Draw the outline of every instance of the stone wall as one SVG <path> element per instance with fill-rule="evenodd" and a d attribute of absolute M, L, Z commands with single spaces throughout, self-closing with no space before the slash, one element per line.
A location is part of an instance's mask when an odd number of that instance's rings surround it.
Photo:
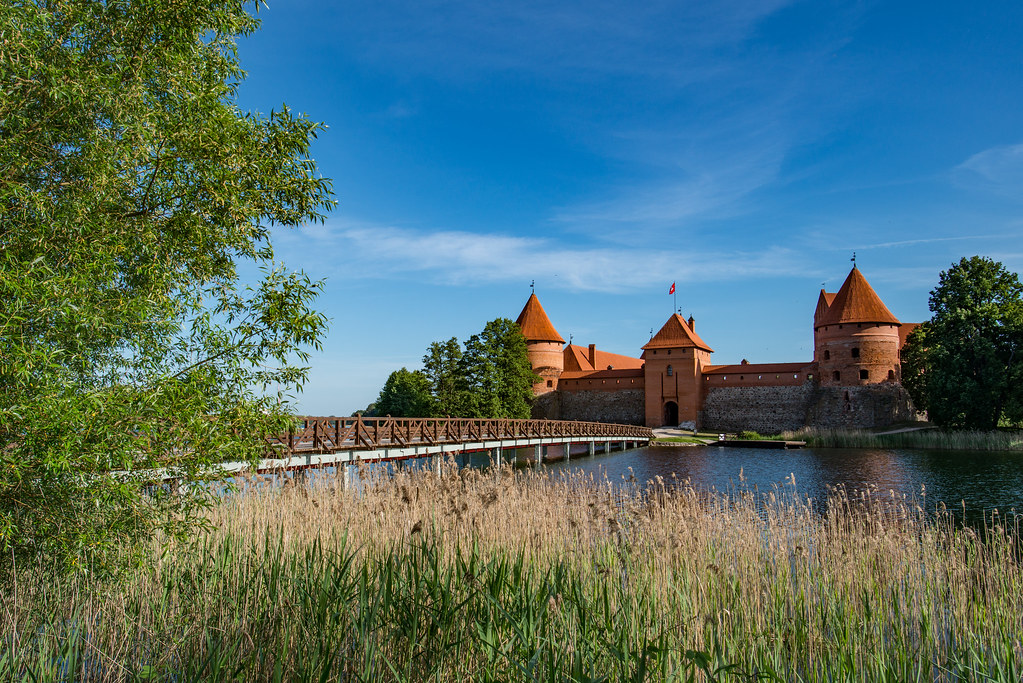
<path fill-rule="evenodd" d="M 590 391 L 556 391 L 537 397 L 533 403 L 532 414 L 533 419 L 553 419 L 640 425 L 644 423 L 644 393 L 641 388 L 617 391 L 594 390 Z"/>
<path fill-rule="evenodd" d="M 752 430 L 765 434 L 773 434 L 781 431 L 799 429 L 805 425 L 809 407 L 813 404 L 816 386 L 811 380 L 797 386 L 716 387 L 708 388 L 702 411 L 700 427 L 709 431 L 728 432 L 738 432 L 744 430 Z"/>
<path fill-rule="evenodd" d="M 805 426 L 825 428 L 846 428 L 850 429 L 882 427 L 898 422 L 916 420 L 917 415 L 907 392 L 899 384 L 888 384 L 842 387 L 821 387 L 812 382 L 807 382 L 800 386 L 778 387 L 715 387 L 708 390 L 702 414 L 701 428 L 709 431 L 730 432 L 752 430 L 765 434 L 771 434 L 786 430 L 795 430 Z"/>
<path fill-rule="evenodd" d="M 826 428 L 868 428 L 888 426 L 896 422 L 917 420 L 918 417 L 909 395 L 900 384 L 881 384 L 855 387 L 822 387 L 817 390 L 814 401 L 807 411 L 807 426 Z"/>

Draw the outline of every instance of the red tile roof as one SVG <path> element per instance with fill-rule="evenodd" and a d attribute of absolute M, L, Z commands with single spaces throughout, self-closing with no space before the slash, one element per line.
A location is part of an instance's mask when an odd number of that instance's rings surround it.
<path fill-rule="evenodd" d="M 610 366 L 614 369 L 635 369 L 642 368 L 644 360 L 624 355 L 611 353 L 595 349 L 595 363 L 591 364 L 589 358 L 589 349 L 584 347 L 570 344 L 565 347 L 564 354 L 564 371 L 580 371 L 584 372 L 598 370 L 605 370 Z"/>
<path fill-rule="evenodd" d="M 709 352 L 713 351 L 689 326 L 685 320 L 677 313 L 672 315 L 664 325 L 642 349 L 678 348 L 695 347 Z"/>
<path fill-rule="evenodd" d="M 887 308 L 857 268 L 854 266 L 841 288 L 825 311 L 816 322 L 816 327 L 846 323 L 860 323 L 901 324 Z"/>
<path fill-rule="evenodd" d="M 616 368 L 612 370 L 580 371 L 567 371 L 562 373 L 559 377 L 559 381 L 569 379 L 605 379 L 630 378 L 643 377 L 644 375 L 642 368 L 626 368 L 620 369 Z"/>
<path fill-rule="evenodd" d="M 708 375 L 741 374 L 799 373 L 812 367 L 811 361 L 801 363 L 772 363 L 756 364 L 750 363 L 744 364 L 724 365 L 704 366 L 701 374 Z"/>
<path fill-rule="evenodd" d="M 523 336 L 529 341 L 539 341 L 564 343 L 564 341 L 553 326 L 535 294 L 532 293 L 515 322 L 520 326 Z"/>
<path fill-rule="evenodd" d="M 822 289 L 821 289 L 814 315 L 814 324 L 816 328 L 819 321 L 825 314 L 837 295 L 837 293 L 829 293 Z"/>

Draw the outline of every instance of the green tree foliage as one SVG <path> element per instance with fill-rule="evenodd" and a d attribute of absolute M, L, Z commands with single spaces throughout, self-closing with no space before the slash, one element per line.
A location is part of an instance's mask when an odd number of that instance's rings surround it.
<path fill-rule="evenodd" d="M 462 416 L 471 417 L 526 419 L 530 417 L 530 405 L 533 397 L 532 384 L 538 380 L 532 371 L 527 352 L 526 342 L 517 324 L 505 317 L 488 322 L 481 334 L 473 335 L 465 344 L 465 350 L 459 365 L 466 394 L 462 404 Z"/>
<path fill-rule="evenodd" d="M 939 285 L 931 293 L 929 305 L 933 315 L 930 321 L 912 335 L 904 351 L 903 378 L 914 399 L 928 410 L 931 419 L 941 425 L 955 428 L 994 429 L 1003 421 L 1019 424 L 1023 419 L 1023 288 L 1017 275 L 991 259 L 976 256 L 962 259 L 940 275 Z"/>
<path fill-rule="evenodd" d="M 158 529 L 171 534 L 186 533 L 201 516 L 206 489 L 186 482 L 216 475 L 215 462 L 259 457 L 265 434 L 287 427 L 289 391 L 304 380 L 305 349 L 317 347 L 326 323 L 309 305 L 320 287 L 301 273 L 290 273 L 272 259 L 270 228 L 319 219 L 332 204 L 329 182 L 317 176 L 308 149 L 320 126 L 283 109 L 266 117 L 241 111 L 235 103 L 240 71 L 234 40 L 258 28 L 240 0 L 11 0 L 0 4 L 0 462 L 0 563 L 29 554 L 93 568 L 116 565 L 131 541 L 147 539 Z M 158 468 L 182 477 L 181 494 L 142 486 Z M 243 286 L 237 267 L 259 275 Z"/>
<path fill-rule="evenodd" d="M 517 324 L 505 317 L 487 323 L 483 331 L 469 338 L 462 347 L 456 338 L 431 343 L 423 359 L 424 370 L 411 373 L 403 368 L 390 376 L 375 406 L 375 415 L 410 416 L 423 415 L 484 418 L 529 418 L 533 383 L 540 380 L 533 373 L 528 357 L 526 343 Z M 401 413 L 384 409 L 384 400 L 392 381 L 403 387 L 401 396 L 419 396 L 419 379 L 409 381 L 407 376 L 419 373 L 425 381 L 425 389 L 431 397 L 430 408 L 432 412 Z"/>
<path fill-rule="evenodd" d="M 435 411 L 435 401 L 430 392 L 430 381 L 422 371 L 410 371 L 403 367 L 399 370 L 392 372 L 388 378 L 375 404 L 374 411 L 377 416 L 406 417 L 431 417 Z"/>
<path fill-rule="evenodd" d="M 457 338 L 453 337 L 446 342 L 432 342 L 423 358 L 424 372 L 429 380 L 431 391 L 436 400 L 436 416 L 460 415 L 466 388 L 461 369 L 462 350 Z"/>

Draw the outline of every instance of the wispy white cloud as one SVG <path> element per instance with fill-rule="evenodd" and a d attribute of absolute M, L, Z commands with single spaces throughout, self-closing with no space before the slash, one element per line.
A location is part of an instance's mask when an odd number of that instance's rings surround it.
<path fill-rule="evenodd" d="M 362 57 L 384 65 L 396 64 L 446 80 L 477 77 L 496 70 L 526 72 L 543 76 L 570 72 L 574 79 L 584 79 L 593 74 L 619 74 L 648 79 L 672 79 L 682 83 L 701 80 L 719 72 L 725 61 L 693 58 L 743 40 L 766 18 L 795 0 L 723 0 L 703 3 L 663 0 L 629 5 L 612 0 L 573 3 L 560 0 L 528 0 L 512 3 L 482 3 L 463 0 L 381 1 L 352 6 L 340 29 L 358 43 Z"/>
<path fill-rule="evenodd" d="M 579 291 L 629 292 L 674 281 L 722 282 L 757 277 L 791 276 L 816 272 L 810 262 L 791 249 L 776 247 L 736 253 L 682 248 L 587 246 L 578 248 L 554 239 L 456 231 L 425 231 L 351 223 L 342 225 L 334 224 L 331 230 L 318 229 L 281 239 L 283 250 L 302 249 L 309 267 L 319 275 L 360 279 L 394 278 L 413 273 L 436 284 L 458 285 L 526 281 L 543 272 L 551 276 L 550 286 Z M 322 254 L 322 259 L 316 267 L 309 261 L 309 254 Z"/>
<path fill-rule="evenodd" d="M 979 184 L 983 187 L 997 192 L 1019 196 L 1023 191 L 1023 143 L 1019 144 L 994 147 L 973 155 L 956 168 L 958 179 L 969 184 Z"/>
<path fill-rule="evenodd" d="M 840 247 L 832 247 L 833 250 L 866 250 L 905 247 L 945 242 L 970 241 L 979 240 L 1013 238 L 1011 235 L 1000 234 L 988 234 L 984 235 L 962 235 L 958 236 L 925 238 L 884 242 L 868 244 L 851 245 Z"/>

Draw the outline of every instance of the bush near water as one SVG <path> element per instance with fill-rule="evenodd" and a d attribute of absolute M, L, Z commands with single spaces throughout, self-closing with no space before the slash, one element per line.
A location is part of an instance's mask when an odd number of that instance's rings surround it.
<path fill-rule="evenodd" d="M 0 679 L 31 681 L 86 680 L 492 681 L 757 680 L 830 681 L 899 680 L 1020 680 L 1023 657 L 1023 577 L 1019 525 L 995 516 L 979 534 L 927 499 L 912 500 L 871 489 L 853 495 L 837 489 L 827 502 L 805 502 L 790 485 L 760 493 L 744 489 L 704 494 L 683 482 L 658 480 L 648 483 L 599 481 L 578 474 L 550 477 L 540 472 L 446 470 L 441 475 L 404 471 L 385 479 L 368 478 L 359 491 L 344 490 L 334 478 L 318 477 L 308 486 L 255 485 L 227 498 L 213 512 L 213 529 L 193 544 L 152 545 L 147 565 L 112 585 L 78 572 L 59 582 L 36 566 L 18 566 L 17 590 L 0 594 Z"/>

